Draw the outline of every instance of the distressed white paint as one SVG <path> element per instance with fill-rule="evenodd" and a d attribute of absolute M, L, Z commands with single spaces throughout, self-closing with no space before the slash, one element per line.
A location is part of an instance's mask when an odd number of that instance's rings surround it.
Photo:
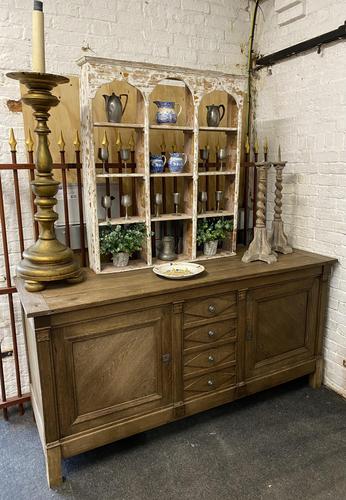
<path fill-rule="evenodd" d="M 84 57 L 79 61 L 82 67 L 80 97 L 81 101 L 81 123 L 84 196 L 87 203 L 85 203 L 90 267 L 98 274 L 102 271 L 101 267 L 99 245 L 99 228 L 97 208 L 96 172 L 94 160 L 94 138 L 92 118 L 92 101 L 100 87 L 115 80 L 125 81 L 140 91 L 144 100 L 144 170 L 145 192 L 145 220 L 147 228 L 151 228 L 150 198 L 149 127 L 149 109 L 150 95 L 161 81 L 171 78 L 184 82 L 191 93 L 193 106 L 193 141 L 192 226 L 192 245 L 188 256 L 189 260 L 195 260 L 196 254 L 197 207 L 198 183 L 198 168 L 199 152 L 198 139 L 199 135 L 198 112 L 202 98 L 207 94 L 215 90 L 221 90 L 232 96 L 238 105 L 238 122 L 236 156 L 236 172 L 234 180 L 230 188 L 234 190 L 234 206 L 233 210 L 234 218 L 234 225 L 231 251 L 224 254 L 234 255 L 236 250 L 236 237 L 237 231 L 241 141 L 242 115 L 246 78 L 213 71 L 199 71 L 183 68 L 91 57 Z M 146 263 L 149 267 L 152 263 L 151 239 L 148 234 Z M 111 268 L 115 272 L 121 272 L 131 269 L 131 264 L 126 268 Z"/>

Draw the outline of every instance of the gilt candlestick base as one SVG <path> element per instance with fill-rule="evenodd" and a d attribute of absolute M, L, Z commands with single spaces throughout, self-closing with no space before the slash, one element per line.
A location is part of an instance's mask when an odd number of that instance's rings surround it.
<path fill-rule="evenodd" d="M 292 253 L 292 247 L 288 243 L 287 237 L 284 230 L 284 225 L 282 219 L 282 175 L 286 162 L 278 162 L 273 164 L 276 171 L 275 193 L 275 197 L 274 218 L 272 225 L 271 246 L 274 251 L 284 254 Z"/>
<path fill-rule="evenodd" d="M 52 89 L 60 84 L 68 83 L 68 79 L 62 76 L 44 73 L 28 72 L 7 73 L 8 78 L 16 80 L 25 85 L 28 91 L 23 97 L 22 101 L 33 108 L 33 114 L 37 123 L 35 131 L 38 137 L 38 144 L 36 154 L 35 177 L 31 184 L 35 197 L 35 203 L 37 207 L 37 211 L 34 217 L 39 227 L 39 236 L 37 241 L 30 247 L 23 252 L 23 258 L 17 267 L 17 275 L 25 281 L 25 289 L 31 292 L 37 292 L 43 290 L 47 283 L 64 280 L 70 283 L 82 282 L 83 277 L 79 264 L 75 260 L 72 250 L 57 240 L 53 223 L 59 218 L 53 207 L 57 202 L 55 196 L 58 191 L 59 182 L 55 180 L 52 171 L 52 159 L 49 148 L 47 136 L 50 132 L 47 123 L 50 108 L 58 105 L 59 99 L 51 93 Z"/>
<path fill-rule="evenodd" d="M 265 212 L 266 204 L 265 206 L 267 186 L 267 172 L 271 165 L 271 164 L 267 162 L 257 163 L 256 166 L 258 173 L 257 202 L 256 207 L 256 225 L 254 229 L 254 237 L 248 249 L 244 254 L 242 260 L 245 264 L 254 261 L 263 261 L 269 264 L 277 261 L 277 256 L 273 253 L 267 238 L 267 233 L 265 223 Z"/>

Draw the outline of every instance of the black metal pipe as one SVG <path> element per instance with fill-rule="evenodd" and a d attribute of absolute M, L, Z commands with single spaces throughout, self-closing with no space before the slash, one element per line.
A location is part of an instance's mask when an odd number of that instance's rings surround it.
<path fill-rule="evenodd" d="M 294 56 L 300 53 L 310 50 L 317 47 L 319 51 L 321 46 L 342 39 L 346 39 L 346 20 L 343 25 L 339 26 L 339 28 L 329 32 L 307 40 L 286 48 L 263 57 L 258 58 L 256 62 L 256 69 L 262 69 L 260 68 L 271 66 L 278 62 L 290 57 Z"/>

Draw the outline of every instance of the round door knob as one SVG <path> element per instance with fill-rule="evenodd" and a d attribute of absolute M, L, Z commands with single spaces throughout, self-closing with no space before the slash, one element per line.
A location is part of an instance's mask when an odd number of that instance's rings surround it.
<path fill-rule="evenodd" d="M 208 360 L 210 363 L 214 363 L 214 357 L 211 355 L 208 356 Z"/>
<path fill-rule="evenodd" d="M 211 313 L 215 313 L 216 309 L 214 305 L 212 304 L 211 303 L 208 307 L 209 312 Z"/>
<path fill-rule="evenodd" d="M 208 380 L 208 385 L 210 386 L 214 386 L 214 381 L 211 379 Z"/>
<path fill-rule="evenodd" d="M 213 337 L 215 336 L 215 332 L 213 330 L 209 330 L 211 331 L 208 331 L 208 336 L 212 338 Z"/>

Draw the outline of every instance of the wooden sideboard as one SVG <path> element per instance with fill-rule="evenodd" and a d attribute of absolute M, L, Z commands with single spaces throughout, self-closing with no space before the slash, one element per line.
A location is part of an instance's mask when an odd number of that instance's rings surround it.
<path fill-rule="evenodd" d="M 49 486 L 61 483 L 61 460 L 116 440 L 231 401 L 308 374 L 312 387 L 319 387 L 322 379 L 322 344 L 329 275 L 334 259 L 297 250 L 291 255 L 281 256 L 276 264 L 269 265 L 262 263 L 242 264 L 241 255 L 205 262 L 206 271 L 199 277 L 182 281 L 165 280 L 154 275 L 150 269 L 114 275 L 97 275 L 86 269 L 87 279 L 81 284 L 51 288 L 33 295 L 25 291 L 22 282 L 17 283 L 25 315 L 27 348 L 30 368 L 32 403 L 45 455 Z"/>

